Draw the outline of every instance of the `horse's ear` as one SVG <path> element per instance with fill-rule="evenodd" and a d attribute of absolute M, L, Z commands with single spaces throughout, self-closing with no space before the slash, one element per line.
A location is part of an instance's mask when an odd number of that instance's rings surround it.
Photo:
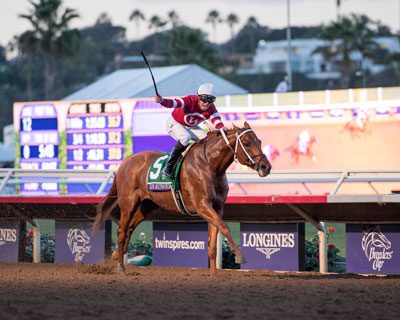
<path fill-rule="evenodd" d="M 234 131 L 238 131 L 239 129 L 237 126 L 236 127 L 234 123 L 232 123 Z"/>
<path fill-rule="evenodd" d="M 244 123 L 244 128 L 249 129 L 250 127 L 250 126 L 247 122 L 246 120 Z"/>

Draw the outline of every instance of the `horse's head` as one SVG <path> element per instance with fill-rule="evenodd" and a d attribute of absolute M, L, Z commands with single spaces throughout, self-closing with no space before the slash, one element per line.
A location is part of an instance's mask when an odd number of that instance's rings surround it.
<path fill-rule="evenodd" d="M 237 158 L 240 163 L 249 167 L 257 171 L 260 177 L 265 177 L 270 173 L 271 169 L 271 164 L 262 150 L 261 142 L 256 135 L 247 122 L 245 122 L 243 128 L 239 128 L 233 125 L 235 134 L 236 132 L 235 153 Z"/>

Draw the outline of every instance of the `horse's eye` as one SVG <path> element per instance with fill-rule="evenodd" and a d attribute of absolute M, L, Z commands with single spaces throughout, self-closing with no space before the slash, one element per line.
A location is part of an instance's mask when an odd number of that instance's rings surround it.
<path fill-rule="evenodd" d="M 251 145 L 251 143 L 247 142 L 245 142 L 244 145 L 246 147 L 250 147 Z"/>

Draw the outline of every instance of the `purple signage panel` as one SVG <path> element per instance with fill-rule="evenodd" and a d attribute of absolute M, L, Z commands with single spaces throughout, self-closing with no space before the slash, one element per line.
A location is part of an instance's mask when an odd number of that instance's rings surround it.
<path fill-rule="evenodd" d="M 59 165 L 58 152 L 60 142 L 57 114 L 54 104 L 48 104 L 36 103 L 38 104 L 24 105 L 20 114 L 20 129 L 19 133 L 20 153 L 21 157 L 20 162 L 21 169 L 58 169 Z M 20 194 L 25 195 L 31 194 L 44 195 L 59 195 L 58 182 L 37 182 L 38 178 L 32 178 L 30 182 L 21 183 L 20 190 Z"/>
<path fill-rule="evenodd" d="M 158 135 L 156 136 L 136 136 L 132 137 L 133 145 L 133 153 L 137 153 L 143 151 L 157 151 L 166 152 L 173 149 L 176 142 L 171 136 L 167 135 Z"/>
<path fill-rule="evenodd" d="M 207 223 L 163 223 L 153 222 L 153 265 L 162 266 L 176 266 L 187 267 L 208 268 L 208 227 Z"/>
<path fill-rule="evenodd" d="M 0 222 L 0 262 L 18 262 L 20 259 L 19 241 L 21 232 L 21 225 L 19 220 L 11 219 L 13 220 L 5 220 L 1 219 Z"/>
<path fill-rule="evenodd" d="M 346 224 L 346 271 L 352 273 L 379 274 L 400 274 L 400 224 L 378 225 Z"/>
<path fill-rule="evenodd" d="M 124 155 L 124 141 L 123 117 L 121 107 L 118 102 L 114 101 L 103 102 L 71 103 L 66 120 L 66 148 L 67 168 L 83 170 L 87 169 L 92 170 L 104 170 L 108 169 L 115 170 L 123 159 Z M 67 184 L 68 194 L 85 193 L 95 191 L 100 187 L 100 184 Z"/>
<path fill-rule="evenodd" d="M 240 227 L 241 237 L 241 249 L 248 262 L 240 267 L 243 269 L 264 269 L 288 271 L 300 271 L 304 270 L 305 251 L 304 230 L 304 223 L 282 224 L 252 224 L 242 223 Z"/>
<path fill-rule="evenodd" d="M 98 230 L 92 230 L 91 222 L 73 221 L 56 221 L 55 228 L 56 226 L 55 253 L 55 263 L 100 263 L 105 261 L 105 232 L 104 225 Z"/>

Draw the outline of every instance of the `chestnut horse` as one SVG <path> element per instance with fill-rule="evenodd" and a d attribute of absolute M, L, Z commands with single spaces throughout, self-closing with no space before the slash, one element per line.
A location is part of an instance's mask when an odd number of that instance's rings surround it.
<path fill-rule="evenodd" d="M 225 236 L 235 256 L 236 263 L 245 263 L 245 259 L 239 248 L 234 242 L 229 229 L 222 219 L 223 209 L 228 193 L 229 188 L 226 175 L 226 171 L 235 158 L 242 164 L 256 170 L 261 177 L 265 177 L 270 173 L 271 165 L 261 149 L 261 142 L 246 121 L 243 128 L 239 128 L 233 125 L 233 129 L 225 130 L 224 134 L 220 131 L 208 132 L 207 137 L 195 143 L 188 152 L 182 163 L 180 177 L 182 196 L 188 211 L 196 214 L 209 223 L 209 242 L 208 249 L 210 272 L 213 276 L 216 272 L 216 244 L 218 230 Z M 121 212 L 118 231 L 118 270 L 124 273 L 123 256 L 127 251 L 131 235 L 134 230 L 146 217 L 153 210 L 160 207 L 167 210 L 177 211 L 171 192 L 157 192 L 149 191 L 147 185 L 147 179 L 149 168 L 162 153 L 158 152 L 140 152 L 126 158 L 120 165 L 108 194 L 97 207 L 97 213 L 94 224 L 94 228 L 99 227 L 110 215 L 114 207 L 118 205 Z"/>

